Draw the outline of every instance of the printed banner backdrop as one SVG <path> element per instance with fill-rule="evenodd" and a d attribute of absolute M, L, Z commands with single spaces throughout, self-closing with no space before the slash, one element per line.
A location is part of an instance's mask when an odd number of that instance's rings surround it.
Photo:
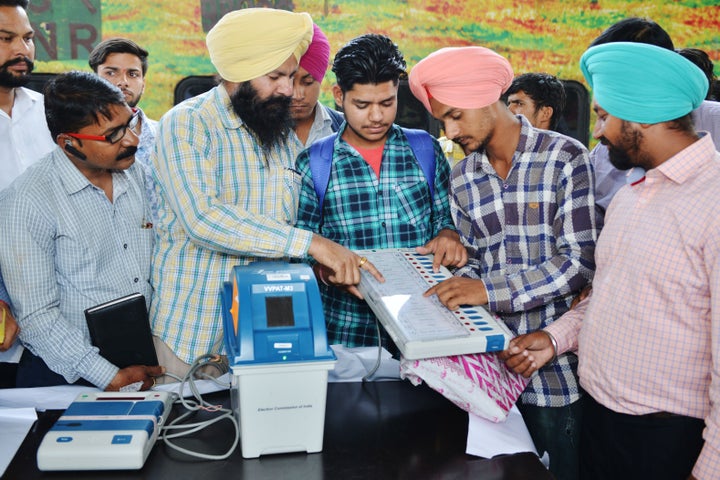
<path fill-rule="evenodd" d="M 354 0 L 318 1 L 179 0 L 32 0 L 29 12 L 32 23 L 38 32 L 36 72 L 57 73 L 72 69 L 88 70 L 87 55 L 100 40 L 118 36 L 130 37 L 150 52 L 146 91 L 140 104 L 152 118 L 158 118 L 173 105 L 174 88 L 182 78 L 192 75 L 211 75 L 215 73 L 205 47 L 205 33 L 226 11 L 249 7 L 271 7 L 308 12 L 328 36 L 333 53 L 351 38 L 369 32 L 386 34 L 396 42 L 403 52 L 410 68 L 428 53 L 445 46 L 481 45 L 494 49 L 508 58 L 517 73 L 541 71 L 566 79 L 584 82 L 578 66 L 579 58 L 589 43 L 609 25 L 630 15 L 652 18 L 669 32 L 677 48 L 692 47 L 705 50 L 716 64 L 715 71 L 720 73 L 720 7 L 715 0 L 474 0 Z M 330 105 L 330 87 L 334 79 L 330 71 L 323 86 L 322 100 Z"/>

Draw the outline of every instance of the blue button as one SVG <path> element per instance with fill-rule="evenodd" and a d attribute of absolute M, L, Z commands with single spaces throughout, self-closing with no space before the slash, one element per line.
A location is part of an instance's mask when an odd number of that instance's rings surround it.
<path fill-rule="evenodd" d="M 68 443 L 72 441 L 73 441 L 73 437 L 68 437 L 64 436 L 62 437 L 58 437 L 56 440 L 57 443 Z"/>
<path fill-rule="evenodd" d="M 132 435 L 115 435 L 112 440 L 111 444 L 130 444 L 132 439 Z"/>

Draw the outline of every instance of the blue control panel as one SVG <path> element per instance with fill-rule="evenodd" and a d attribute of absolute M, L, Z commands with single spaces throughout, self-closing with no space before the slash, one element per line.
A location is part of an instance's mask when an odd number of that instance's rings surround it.
<path fill-rule="evenodd" d="M 228 281 L 224 282 L 221 292 L 223 324 L 226 350 L 231 366 L 334 360 L 335 355 L 328 345 L 325 322 L 319 290 L 313 271 L 307 264 L 264 261 L 234 267 Z"/>

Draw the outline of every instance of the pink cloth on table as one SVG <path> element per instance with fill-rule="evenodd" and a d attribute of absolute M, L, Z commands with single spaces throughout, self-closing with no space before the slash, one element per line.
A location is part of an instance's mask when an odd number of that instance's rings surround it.
<path fill-rule="evenodd" d="M 494 352 L 413 360 L 402 359 L 400 366 L 401 377 L 409 379 L 416 386 L 423 382 L 447 398 L 465 411 L 497 423 L 505 420 L 510 410 L 517 400 L 528 382 L 525 378 L 509 370 Z"/>

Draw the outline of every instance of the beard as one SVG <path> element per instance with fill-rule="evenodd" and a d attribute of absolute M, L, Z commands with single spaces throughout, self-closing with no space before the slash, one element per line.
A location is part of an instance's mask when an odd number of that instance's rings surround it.
<path fill-rule="evenodd" d="M 0 87 L 11 88 L 23 87 L 29 83 L 30 79 L 29 75 L 32 71 L 34 67 L 34 62 L 27 57 L 19 57 L 0 65 Z M 27 73 L 23 75 L 18 76 L 9 71 L 9 67 L 24 62 L 27 66 Z"/>
<path fill-rule="evenodd" d="M 285 144 L 294 126 L 294 121 L 291 116 L 290 105 L 293 98 L 284 96 L 271 96 L 266 99 L 261 99 L 257 92 L 249 82 L 243 82 L 231 96 L 233 110 L 256 136 L 264 150 L 268 151 L 277 146 L 281 146 Z"/>
<path fill-rule="evenodd" d="M 627 122 L 623 122 L 620 133 L 621 135 L 616 145 L 612 143 L 603 136 L 600 142 L 608 148 L 609 159 L 613 166 L 620 170 L 628 170 L 637 167 L 641 167 L 645 168 L 644 162 L 640 150 L 640 143 L 642 139 L 642 133 L 638 131 L 632 131 Z"/>

